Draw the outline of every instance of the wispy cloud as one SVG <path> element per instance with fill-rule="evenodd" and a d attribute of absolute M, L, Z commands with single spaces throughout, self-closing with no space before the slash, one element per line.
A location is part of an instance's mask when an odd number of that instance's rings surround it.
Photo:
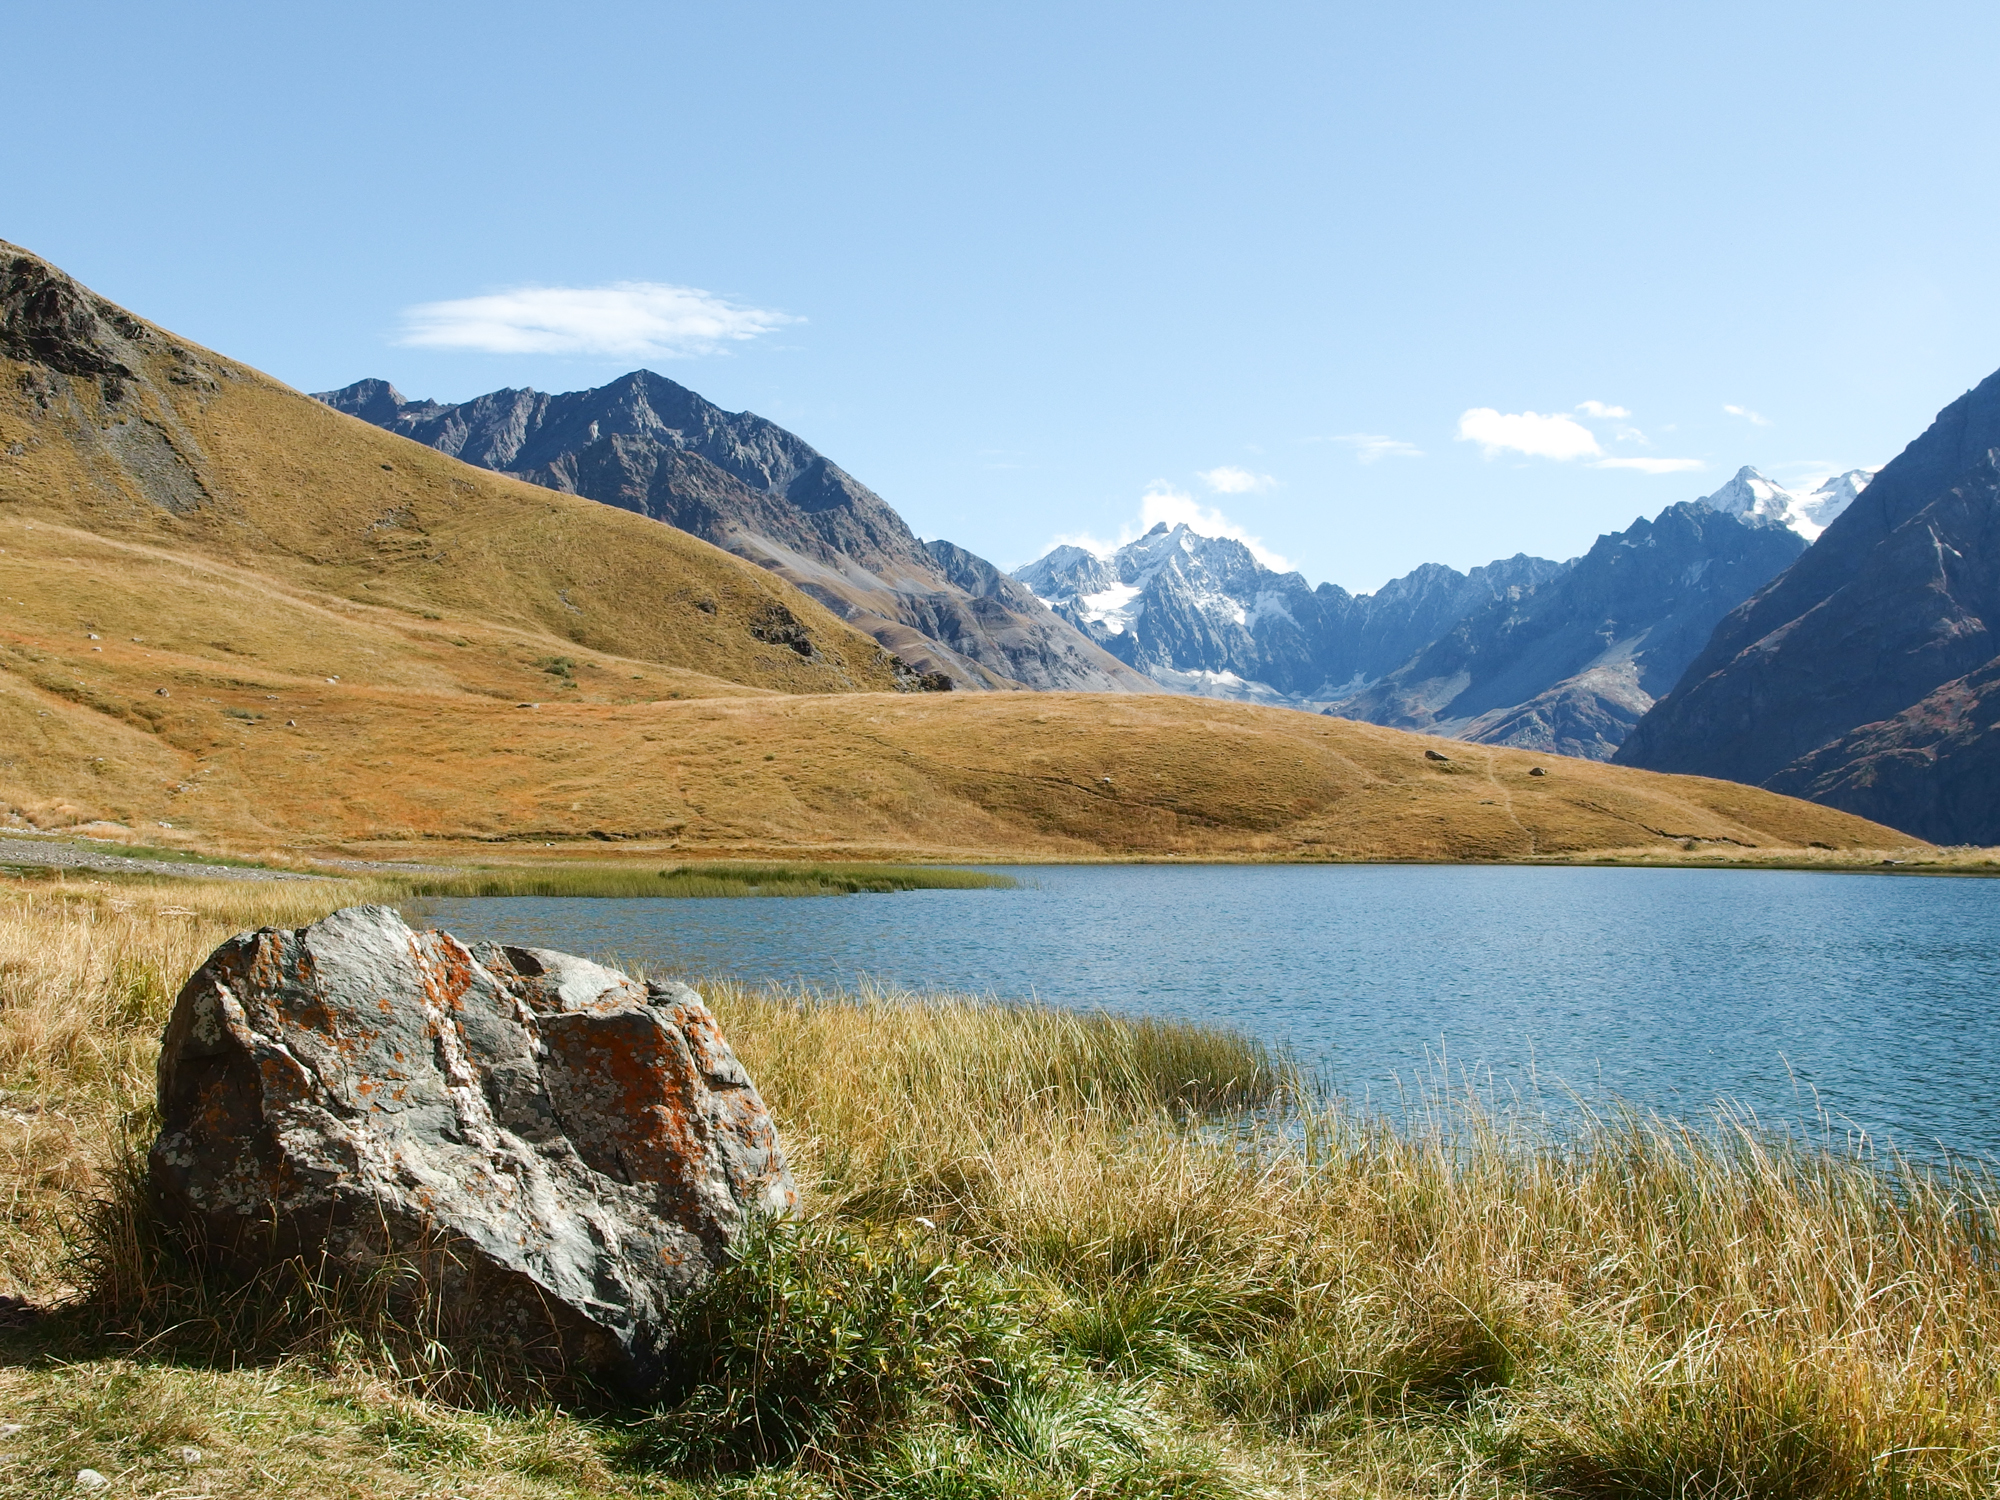
<path fill-rule="evenodd" d="M 1593 468 L 1630 470 L 1654 475 L 1684 472 L 1706 468 L 1703 460 L 1689 458 L 1607 457 L 1595 434 L 1567 414 L 1503 413 L 1491 408 L 1474 408 L 1461 415 L 1457 434 L 1458 440 L 1478 442 L 1487 458 L 1509 452 L 1561 461 L 1589 459 Z M 1595 419 L 1614 421 L 1631 416 L 1626 409 L 1588 400 L 1575 409 Z M 1649 440 L 1636 428 L 1620 425 L 1613 428 L 1615 440 L 1649 445 Z"/>
<path fill-rule="evenodd" d="M 1351 446 L 1361 464 L 1372 464 L 1386 458 L 1414 458 L 1424 456 L 1422 450 L 1411 443 L 1385 435 L 1360 433 L 1350 433 L 1308 440 L 1331 442 Z"/>
<path fill-rule="evenodd" d="M 1626 469 L 1654 475 L 1696 471 L 1707 467 L 1703 460 L 1687 458 L 1610 457 L 1595 461 L 1590 467 L 1605 469 Z"/>
<path fill-rule="evenodd" d="M 1603 452 L 1595 436 L 1572 417 L 1564 414 L 1541 415 L 1530 411 L 1508 415 L 1491 408 L 1476 408 L 1465 411 L 1458 422 L 1457 439 L 1479 443 L 1487 458 L 1510 452 L 1562 461 L 1599 455 Z"/>
<path fill-rule="evenodd" d="M 1225 465 L 1206 471 L 1197 471 L 1197 476 L 1214 492 L 1226 494 L 1251 493 L 1273 488 L 1277 482 L 1273 476 L 1255 473 L 1239 467 Z"/>
<path fill-rule="evenodd" d="M 1769 419 L 1753 410 L 1740 405 L 1724 404 L 1722 410 L 1727 414 L 1742 418 L 1753 425 L 1761 427 L 1772 425 Z"/>
<path fill-rule="evenodd" d="M 740 304 L 697 288 L 650 282 L 620 282 L 592 288 L 526 286 L 481 296 L 416 305 L 403 311 L 404 327 L 396 342 L 407 346 L 474 350 L 496 353 L 684 357 L 710 353 L 803 320 L 780 312 Z"/>
<path fill-rule="evenodd" d="M 1237 523 L 1165 481 L 1154 481 L 1141 497 L 1139 522 L 1124 524 L 1116 540 L 1107 540 L 1087 532 L 1066 533 L 1052 537 L 1049 546 L 1072 545 L 1105 556 L 1162 523 L 1170 528 L 1184 524 L 1199 535 L 1240 541 L 1262 565 L 1281 573 L 1295 571 L 1291 563 Z"/>

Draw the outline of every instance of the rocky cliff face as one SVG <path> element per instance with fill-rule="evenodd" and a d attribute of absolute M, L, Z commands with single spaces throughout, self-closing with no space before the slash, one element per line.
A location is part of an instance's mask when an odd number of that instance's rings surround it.
<path fill-rule="evenodd" d="M 1799 562 L 1723 620 L 1676 688 L 1639 723 L 1618 756 L 1621 763 L 1801 789 L 1841 807 L 1863 800 L 1896 827 L 1932 817 L 1915 791 L 1907 807 L 1885 789 L 1907 777 L 1919 760 L 1889 754 L 1900 745 L 1935 757 L 1949 738 L 1955 763 L 1973 764 L 1964 726 L 1939 739 L 1932 732 L 1958 711 L 1926 702 L 1935 691 L 1977 672 L 1995 657 L 2000 601 L 2000 373 L 1949 406 L 1838 518 Z M 1974 823 L 1951 827 L 1933 821 L 1934 837 L 1971 837 Z"/>
<path fill-rule="evenodd" d="M 458 405 L 408 400 L 383 380 L 367 380 L 317 397 L 330 406 L 479 466 L 652 516 L 769 568 L 818 598 L 916 668 L 962 688 L 1031 688 L 1151 692 L 1153 684 L 1103 652 L 1020 588 L 963 588 L 887 503 L 793 434 L 749 412 L 727 413 L 684 386 L 641 370 L 598 389 L 555 395 L 529 390 L 500 390 Z M 997 570 L 951 547 L 966 577 Z"/>
<path fill-rule="evenodd" d="M 1893 718 L 1857 728 L 1791 763 L 1767 781 L 1771 789 L 1864 815 L 1935 843 L 2000 844 L 2000 736 L 1993 728 L 2000 720 L 2000 658 L 1969 674 L 1947 682 Z"/>
<path fill-rule="evenodd" d="M 1356 597 L 1329 583 L 1312 588 L 1298 572 L 1281 574 L 1263 566 L 1242 543 L 1163 524 L 1105 558 L 1067 545 L 1016 571 L 1014 577 L 1104 648 L 1173 690 L 1256 701 L 1305 703 L 1325 700 L 1390 670 L 1453 623 L 1506 589 L 1554 577 L 1562 565 L 1520 556 L 1464 573 L 1430 564 L 1368 596 Z"/>
<path fill-rule="evenodd" d="M 1654 700 L 1672 687 L 1724 614 L 1792 563 L 1807 547 L 1797 532 L 1759 516 L 1723 513 L 1702 502 L 1688 502 L 1598 540 L 1588 553 L 1552 580 L 1509 589 L 1463 619 L 1368 690 L 1333 705 L 1329 713 L 1480 742 L 1507 744 L 1594 759 L 1609 759 Z"/>

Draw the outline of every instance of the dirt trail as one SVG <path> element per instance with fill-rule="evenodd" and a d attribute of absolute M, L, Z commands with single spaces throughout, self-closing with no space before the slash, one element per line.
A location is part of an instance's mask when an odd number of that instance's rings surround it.
<path fill-rule="evenodd" d="M 1497 776 L 1495 756 L 1489 750 L 1486 755 L 1486 774 L 1489 781 L 1500 795 L 1506 814 L 1527 840 L 1527 854 L 1532 857 L 1537 853 L 1535 834 L 1516 816 L 1511 794 Z"/>
<path fill-rule="evenodd" d="M 129 873 L 148 873 L 197 878 L 251 881 L 279 881 L 324 879 L 333 877 L 265 868 L 135 858 L 66 844 L 25 838 L 0 838 L 0 866 L 29 866 L 49 868 L 70 868 Z"/>

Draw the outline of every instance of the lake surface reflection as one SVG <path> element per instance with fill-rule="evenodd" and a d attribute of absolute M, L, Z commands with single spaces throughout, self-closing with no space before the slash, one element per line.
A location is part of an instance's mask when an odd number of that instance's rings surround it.
<path fill-rule="evenodd" d="M 469 899 L 423 902 L 421 917 L 468 940 L 495 939 L 589 953 L 679 976 L 720 975 L 838 989 L 866 976 L 883 982 L 1226 1023 L 1288 1047 L 1343 1092 L 1385 1102 L 1443 1058 L 1452 1077 L 1468 1074 L 1503 1097 L 1518 1089 L 1557 1107 L 1561 1087 L 1695 1117 L 1727 1097 L 1772 1122 L 1815 1118 L 1817 1104 L 1883 1143 L 2000 1157 L 2000 881 L 1778 872 L 1494 867 L 1145 866 L 1021 868 L 1021 890 L 788 900 Z"/>

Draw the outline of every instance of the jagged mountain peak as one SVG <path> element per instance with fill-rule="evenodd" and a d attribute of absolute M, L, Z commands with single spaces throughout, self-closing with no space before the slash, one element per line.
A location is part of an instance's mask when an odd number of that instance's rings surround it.
<path fill-rule="evenodd" d="M 1714 510 L 1750 521 L 1786 526 L 1811 543 L 1847 507 L 1879 472 L 1879 468 L 1854 468 L 1825 480 L 1810 491 L 1795 491 L 1779 484 L 1747 464 L 1719 489 L 1699 501 Z"/>

